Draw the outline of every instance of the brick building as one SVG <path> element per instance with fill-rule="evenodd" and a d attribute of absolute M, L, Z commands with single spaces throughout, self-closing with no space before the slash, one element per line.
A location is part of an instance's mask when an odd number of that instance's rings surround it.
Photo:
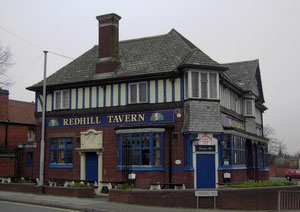
<path fill-rule="evenodd" d="M 126 179 L 129 173 L 135 173 L 135 187 L 149 188 L 149 184 L 155 182 L 183 182 L 187 188 L 214 188 L 218 182 L 222 183 L 225 179 L 234 182 L 249 180 L 263 180 L 268 178 L 267 149 L 267 140 L 263 136 L 263 112 L 267 109 L 264 105 L 264 101 L 258 60 L 224 64 L 220 64 L 208 56 L 174 29 L 167 34 L 118 42 L 120 16 L 113 13 L 96 17 L 99 23 L 99 44 L 95 46 L 73 61 L 47 78 L 45 156 L 45 179 L 58 178 L 105 181 L 118 181 Z M 37 141 L 40 141 L 42 97 L 42 82 L 28 88 L 36 93 Z"/>
<path fill-rule="evenodd" d="M 33 103 L 18 101 L 9 99 L 9 94 L 8 90 L 4 90 L 0 87 L 0 159 L 1 157 L 0 166 L 0 176 L 14 176 L 18 177 L 25 176 L 32 176 L 33 158 L 33 153 L 36 147 L 35 138 L 35 119 L 34 115 L 35 109 L 35 104 Z"/>

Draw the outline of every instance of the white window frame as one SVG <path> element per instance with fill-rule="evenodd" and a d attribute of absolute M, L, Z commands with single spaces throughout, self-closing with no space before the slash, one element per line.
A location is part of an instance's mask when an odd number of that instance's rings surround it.
<path fill-rule="evenodd" d="M 33 129 L 29 129 L 28 132 L 28 141 L 34 141 L 35 137 L 35 134 Z"/>
<path fill-rule="evenodd" d="M 214 72 L 193 70 L 189 70 L 184 73 L 184 90 L 185 88 L 184 95 L 184 99 L 192 98 L 203 99 L 219 100 L 220 96 L 219 74 L 220 73 Z M 198 80 L 199 93 L 198 91 L 199 95 L 198 97 L 193 97 L 192 94 L 192 72 L 197 72 L 198 74 L 199 82 Z M 211 73 L 216 74 L 216 91 L 217 95 L 216 98 L 211 98 L 210 91 L 210 74 L 213 74 Z M 201 85 L 201 74 L 207 74 L 207 98 L 203 98 L 202 96 Z M 188 77 L 187 81 L 188 83 L 186 86 L 186 76 Z M 187 97 L 186 95 L 187 93 Z"/>
<path fill-rule="evenodd" d="M 254 105 L 255 107 L 254 103 L 254 99 L 245 99 L 244 102 L 244 115 L 247 116 L 255 117 L 255 112 L 254 107 L 255 109 Z M 251 102 L 251 110 L 252 114 L 248 114 L 247 111 L 248 113 L 247 106 L 247 102 Z"/>
<path fill-rule="evenodd" d="M 142 81 L 144 82 L 129 83 L 128 86 L 128 100 L 129 104 L 147 103 L 148 101 L 148 82 L 146 81 Z M 137 85 L 137 101 L 135 102 L 131 102 L 131 85 Z M 141 102 L 143 101 L 140 101 L 140 95 L 139 97 L 140 93 L 139 84 L 146 84 L 145 95 L 145 101 Z"/>
<path fill-rule="evenodd" d="M 55 91 L 54 94 L 54 109 L 56 110 L 65 109 L 69 109 L 70 107 L 70 101 L 69 103 L 70 95 L 70 90 L 59 90 L 60 91 Z M 56 95 L 59 93 L 61 93 L 61 103 L 59 107 L 56 107 Z M 68 99 L 66 107 L 62 107 L 64 106 L 63 101 L 64 97 L 63 99 L 63 93 L 65 92 L 67 91 L 68 95 Z"/>

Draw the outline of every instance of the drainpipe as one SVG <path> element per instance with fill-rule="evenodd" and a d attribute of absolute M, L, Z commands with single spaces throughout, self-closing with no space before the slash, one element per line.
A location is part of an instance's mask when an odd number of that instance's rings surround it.
<path fill-rule="evenodd" d="M 172 183 L 172 127 L 169 132 L 169 183 Z"/>

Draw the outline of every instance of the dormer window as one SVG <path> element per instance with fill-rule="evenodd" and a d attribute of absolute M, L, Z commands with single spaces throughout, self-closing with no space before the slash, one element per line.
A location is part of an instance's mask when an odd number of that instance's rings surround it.
<path fill-rule="evenodd" d="M 54 94 L 54 109 L 58 110 L 59 109 L 69 109 L 69 90 L 63 90 L 59 91 L 55 91 Z"/>
<path fill-rule="evenodd" d="M 193 70 L 185 72 L 184 76 L 185 80 L 184 79 L 185 85 L 185 98 L 193 98 L 212 99 L 217 99 L 219 98 L 218 87 L 219 87 L 218 80 L 218 74 L 214 72 L 205 72 Z"/>

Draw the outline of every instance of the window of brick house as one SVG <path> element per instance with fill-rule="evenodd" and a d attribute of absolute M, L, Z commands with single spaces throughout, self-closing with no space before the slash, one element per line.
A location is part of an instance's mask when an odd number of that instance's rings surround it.
<path fill-rule="evenodd" d="M 50 162 L 49 167 L 52 168 L 73 168 L 73 138 L 67 137 L 62 137 L 58 138 L 50 138 Z"/>

